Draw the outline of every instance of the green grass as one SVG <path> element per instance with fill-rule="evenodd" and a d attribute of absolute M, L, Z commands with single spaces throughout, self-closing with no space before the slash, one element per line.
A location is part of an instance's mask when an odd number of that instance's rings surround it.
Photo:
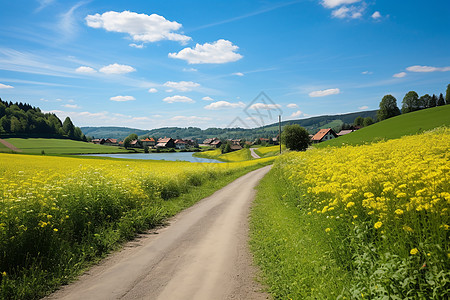
<path fill-rule="evenodd" d="M 280 152 L 280 146 L 278 145 L 274 146 L 261 147 L 254 150 L 256 154 L 258 154 L 261 158 L 265 157 L 274 156 L 278 155 Z M 286 149 L 285 145 L 282 145 L 282 151 L 286 150 Z"/>
<path fill-rule="evenodd" d="M 268 288 L 274 299 L 336 299 L 337 294 L 345 285 L 347 276 L 346 271 L 340 269 L 329 253 L 331 249 L 324 236 L 323 226 L 315 219 L 307 218 L 305 210 L 298 210 L 298 193 L 284 181 L 284 175 L 274 168 L 261 181 L 257 189 L 257 194 L 251 211 L 250 232 L 250 244 L 255 263 L 259 266 L 262 272 L 261 280 Z"/>
<path fill-rule="evenodd" d="M 111 146 L 99 145 L 85 142 L 62 139 L 31 138 L 7 138 L 5 140 L 23 151 L 22 153 L 29 154 L 41 154 L 42 150 L 44 150 L 45 154 L 81 154 L 104 153 L 125 153 L 130 151 L 117 147 Z"/>
<path fill-rule="evenodd" d="M 231 152 L 224 154 L 222 154 L 220 149 L 216 149 L 214 150 L 194 153 L 193 156 L 198 157 L 205 158 L 214 159 L 226 162 L 238 162 L 242 161 L 251 160 L 252 159 L 251 154 L 249 149 L 243 149 Z"/>
<path fill-rule="evenodd" d="M 315 147 L 321 148 L 328 146 L 341 146 L 344 144 L 351 145 L 355 145 L 399 138 L 408 135 L 412 135 L 438 127 L 445 125 L 446 126 L 450 126 L 450 105 L 440 106 L 441 107 L 430 108 L 398 116 L 376 123 L 372 125 L 338 138 L 315 145 Z"/>
<path fill-rule="evenodd" d="M 0 144 L 0 153 L 3 152 L 3 153 L 6 152 L 11 152 L 11 151 L 8 147 L 4 146 L 1 142 Z"/>

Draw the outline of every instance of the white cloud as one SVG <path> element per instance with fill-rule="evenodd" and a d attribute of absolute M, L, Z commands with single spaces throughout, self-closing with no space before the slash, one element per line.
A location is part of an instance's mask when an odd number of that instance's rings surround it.
<path fill-rule="evenodd" d="M 110 100 L 113 101 L 121 102 L 128 101 L 132 101 L 136 99 L 132 96 L 114 96 L 116 97 L 111 97 Z"/>
<path fill-rule="evenodd" d="M 240 72 L 235 72 L 237 73 L 232 73 L 232 75 L 239 76 L 244 76 L 244 74 Z"/>
<path fill-rule="evenodd" d="M 155 88 L 151 88 L 147 91 L 150 93 L 155 93 L 159 91 Z"/>
<path fill-rule="evenodd" d="M 206 96 L 202 98 L 202 100 L 207 101 L 214 101 L 214 99 L 208 96 Z"/>
<path fill-rule="evenodd" d="M 293 113 L 292 113 L 290 117 L 298 117 L 303 116 L 303 112 L 299 110 L 297 111 Z"/>
<path fill-rule="evenodd" d="M 133 117 L 132 120 L 135 121 L 150 121 L 151 119 L 147 117 Z"/>
<path fill-rule="evenodd" d="M 151 116 L 154 118 L 161 118 L 164 116 L 157 114 Z"/>
<path fill-rule="evenodd" d="M 364 71 L 362 72 L 361 73 L 361 74 L 365 75 L 369 75 L 374 73 L 370 71 Z"/>
<path fill-rule="evenodd" d="M 192 89 L 200 86 L 200 84 L 190 81 L 184 81 L 176 82 L 168 81 L 163 85 L 170 88 L 175 89 L 179 91 L 191 91 Z"/>
<path fill-rule="evenodd" d="M 199 71 L 195 68 L 183 68 L 182 71 L 187 72 L 196 72 Z"/>
<path fill-rule="evenodd" d="M 365 110 L 369 108 L 368 106 L 362 106 L 357 109 L 361 110 Z"/>
<path fill-rule="evenodd" d="M 324 90 L 314 91 L 310 93 L 309 94 L 310 97 L 322 97 L 330 95 L 339 94 L 340 92 L 341 91 L 337 88 L 333 88 L 335 89 L 328 89 Z"/>
<path fill-rule="evenodd" d="M 362 1 L 360 0 L 324 0 L 321 2 L 324 7 L 329 8 L 334 8 L 343 5 L 347 4 L 351 4 Z"/>
<path fill-rule="evenodd" d="M 286 106 L 289 108 L 298 108 L 298 105 L 294 103 L 291 103 Z"/>
<path fill-rule="evenodd" d="M 406 69 L 407 71 L 414 72 L 436 72 L 440 71 L 441 72 L 445 72 L 450 71 L 450 67 L 438 67 L 426 66 L 414 65 L 416 66 L 411 66 Z"/>
<path fill-rule="evenodd" d="M 190 116 L 175 116 L 171 118 L 170 119 L 170 120 L 175 121 L 180 121 L 193 122 L 210 121 L 213 119 L 209 117 Z"/>
<path fill-rule="evenodd" d="M 379 11 L 375 11 L 372 15 L 371 17 L 374 19 L 378 19 L 381 18 L 381 15 Z"/>
<path fill-rule="evenodd" d="M 364 7 L 353 7 L 353 6 L 349 8 L 344 6 L 345 7 L 339 7 L 341 8 L 332 11 L 332 15 L 333 17 L 342 19 L 347 18 L 355 19 L 363 17 L 362 16 L 362 14 L 364 10 Z"/>
<path fill-rule="evenodd" d="M 170 21 L 159 15 L 155 14 L 149 15 L 126 11 L 120 12 L 110 11 L 102 14 L 88 15 L 85 19 L 88 26 L 94 28 L 103 28 L 108 31 L 115 32 L 126 33 L 130 35 L 134 41 L 143 42 L 155 42 L 163 40 L 168 40 L 181 42 L 183 44 L 192 39 L 184 34 L 174 33 L 182 27 L 182 25 L 174 21 Z"/>
<path fill-rule="evenodd" d="M 75 104 L 65 104 L 61 106 L 68 108 L 77 109 L 82 108 Z"/>
<path fill-rule="evenodd" d="M 217 101 L 205 106 L 204 108 L 208 110 L 217 110 L 233 108 L 244 108 L 245 106 L 245 104 L 243 102 L 233 103 L 226 101 Z"/>
<path fill-rule="evenodd" d="M 15 88 L 13 86 L 2 84 L 0 82 L 0 89 L 10 89 Z"/>
<path fill-rule="evenodd" d="M 130 43 L 129 46 L 132 47 L 140 49 L 144 48 L 144 44 L 140 44 Z"/>
<path fill-rule="evenodd" d="M 181 102 L 184 103 L 195 103 L 195 101 L 190 98 L 185 96 L 175 95 L 176 96 L 167 97 L 163 99 L 164 102 L 171 103 Z"/>
<path fill-rule="evenodd" d="M 106 74 L 124 74 L 136 71 L 133 67 L 126 65 L 122 65 L 115 63 L 101 68 L 99 71 Z"/>
<path fill-rule="evenodd" d="M 281 105 L 277 104 L 270 104 L 260 103 L 256 103 L 252 105 L 251 104 L 250 109 L 257 110 L 261 109 L 268 110 L 273 110 L 281 108 Z"/>
<path fill-rule="evenodd" d="M 92 74 L 97 72 L 96 70 L 90 67 L 85 66 L 81 66 L 79 67 L 75 70 L 77 73 L 81 73 Z"/>
<path fill-rule="evenodd" d="M 393 75 L 393 77 L 398 78 L 402 78 L 406 76 L 408 74 L 405 72 L 399 72 L 401 73 L 397 73 Z"/>
<path fill-rule="evenodd" d="M 228 40 L 221 39 L 212 43 L 206 43 L 202 45 L 196 44 L 195 48 L 183 48 L 180 52 L 176 53 L 170 53 L 167 55 L 171 58 L 181 59 L 185 60 L 190 64 L 219 64 L 237 61 L 243 57 L 243 56 L 235 52 L 240 48 L 234 45 Z"/>

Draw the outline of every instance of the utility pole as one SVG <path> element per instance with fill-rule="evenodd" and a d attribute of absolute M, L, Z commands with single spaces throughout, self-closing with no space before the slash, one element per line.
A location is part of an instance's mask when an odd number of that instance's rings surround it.
<path fill-rule="evenodd" d="M 280 155 L 281 153 L 281 148 L 282 150 L 281 143 L 281 115 L 279 115 L 279 136 L 278 140 L 280 147 Z"/>

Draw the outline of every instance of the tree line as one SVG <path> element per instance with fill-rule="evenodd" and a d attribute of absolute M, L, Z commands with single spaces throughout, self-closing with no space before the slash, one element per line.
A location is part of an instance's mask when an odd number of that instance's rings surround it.
<path fill-rule="evenodd" d="M 29 135 L 45 137 L 52 136 L 61 137 L 65 137 L 76 140 L 86 141 L 86 137 L 78 126 L 77 128 L 67 116 L 63 123 L 54 113 L 43 113 L 38 107 L 34 107 L 26 103 L 15 103 L 4 101 L 0 99 L 0 134 L 17 135 Z"/>
<path fill-rule="evenodd" d="M 402 102 L 402 106 L 401 111 L 397 104 L 397 100 L 394 96 L 390 95 L 385 95 L 382 99 L 380 103 L 380 107 L 377 114 L 378 121 L 390 118 L 398 115 L 415 111 L 427 108 L 446 105 L 450 104 L 450 83 L 447 87 L 445 98 L 441 92 L 438 98 L 434 93 L 431 97 L 428 93 L 420 97 L 415 91 L 409 91 L 404 97 Z"/>

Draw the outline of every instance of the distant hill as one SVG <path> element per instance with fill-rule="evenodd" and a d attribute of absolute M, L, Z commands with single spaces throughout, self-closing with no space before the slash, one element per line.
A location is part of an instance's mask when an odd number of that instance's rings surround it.
<path fill-rule="evenodd" d="M 339 146 L 344 144 L 355 145 L 379 141 L 399 138 L 403 136 L 416 134 L 442 126 L 450 126 L 450 105 L 446 105 L 444 106 L 434 107 L 404 114 L 384 120 L 341 137 L 318 144 L 317 147 L 335 146 Z"/>
<path fill-rule="evenodd" d="M 142 135 L 148 132 L 148 130 L 144 130 L 124 127 L 81 127 L 82 132 L 87 136 L 89 136 L 97 138 L 107 138 L 122 139 L 126 138 L 129 134 L 135 133 L 138 135 Z"/>
<path fill-rule="evenodd" d="M 155 129 L 148 131 L 122 127 L 82 127 L 81 129 L 86 136 L 93 136 L 96 138 L 114 138 L 123 139 L 131 133 L 136 133 L 138 136 L 165 137 L 193 139 L 203 139 L 217 137 L 222 139 L 235 138 L 243 138 L 249 140 L 253 140 L 259 137 L 275 137 L 278 133 L 278 123 L 274 123 L 266 126 L 251 129 L 237 128 L 210 128 L 203 130 L 196 127 L 188 127 L 184 128 L 176 127 L 167 127 Z M 359 116 L 364 118 L 369 117 L 376 119 L 376 110 L 371 111 L 364 111 L 346 114 L 318 116 L 305 119 L 284 121 L 281 125 L 298 124 L 304 127 L 312 134 L 323 128 L 331 127 L 337 130 L 345 123 L 349 124 L 353 123 L 354 119 Z"/>

